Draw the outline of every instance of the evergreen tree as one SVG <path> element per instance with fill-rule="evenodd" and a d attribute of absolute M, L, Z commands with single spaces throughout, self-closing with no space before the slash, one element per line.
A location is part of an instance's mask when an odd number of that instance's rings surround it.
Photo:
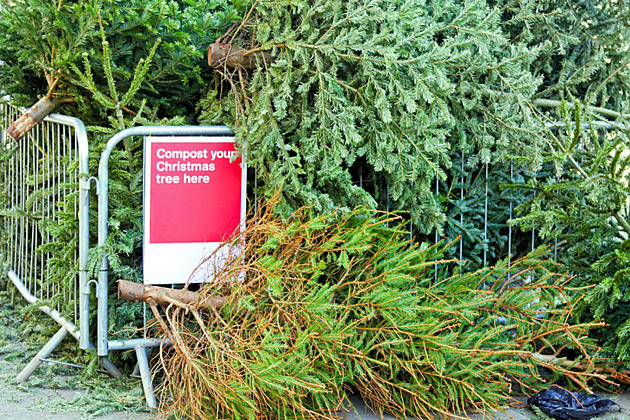
<path fill-rule="evenodd" d="M 108 125 L 103 105 L 94 99 L 85 82 L 78 77 L 76 69 L 81 69 L 86 57 L 93 68 L 94 83 L 107 93 L 103 98 L 115 106 L 114 93 L 108 91 L 105 70 L 109 60 L 120 94 L 128 91 L 133 82 L 134 71 L 140 61 L 146 59 L 157 45 L 151 64 L 133 102 L 119 107 L 129 118 L 138 112 L 142 99 L 148 101 L 144 110 L 153 119 L 178 116 L 188 117 L 194 113 L 194 106 L 207 82 L 203 56 L 204 47 L 235 20 L 246 3 L 241 1 L 183 2 L 159 0 L 142 1 L 132 0 L 98 0 L 76 1 L 27 0 L 18 2 L 4 2 L 0 7 L 0 81 L 3 91 L 11 96 L 17 105 L 31 106 L 43 95 L 69 103 L 64 112 L 80 118 L 87 124 Z M 109 44 L 110 57 L 104 57 L 101 32 Z"/>
<path fill-rule="evenodd" d="M 579 284 L 600 284 L 588 300 L 586 316 L 605 317 L 615 324 L 616 337 L 606 341 L 609 353 L 626 362 L 627 336 L 625 248 L 620 246 L 619 236 L 630 232 L 627 211 L 623 211 L 628 185 L 621 153 L 630 148 L 625 133 L 606 136 L 586 132 L 586 149 L 575 156 L 575 147 L 581 138 L 579 120 L 627 128 L 629 102 L 630 7 L 623 2 L 593 1 L 447 1 L 391 3 L 372 1 L 335 2 L 329 1 L 258 2 L 241 25 L 220 39 L 238 47 L 232 58 L 214 62 L 218 82 L 202 102 L 202 123 L 229 122 L 235 129 L 249 163 L 254 166 L 265 191 L 282 187 L 285 200 L 285 214 L 302 205 L 314 204 L 319 210 L 360 205 L 409 211 L 417 230 L 426 234 L 435 229 L 452 237 L 463 234 L 466 258 L 480 264 L 484 251 L 492 261 L 505 255 L 507 211 L 510 201 L 521 212 L 520 227 L 535 230 L 545 239 L 558 239 L 560 257 L 579 277 Z M 485 208 L 484 164 L 490 164 L 488 205 L 495 216 L 484 233 L 482 216 Z M 511 251 L 524 252 L 532 242 L 518 235 Z M 561 110 L 563 105 L 585 104 L 573 119 Z M 558 127 L 568 127 L 569 133 L 558 132 Z"/>
<path fill-rule="evenodd" d="M 201 123 L 228 122 L 235 127 L 248 161 L 256 168 L 259 178 L 272 190 L 282 185 L 286 205 L 285 212 L 304 204 L 313 204 L 321 210 L 341 206 L 349 208 L 360 204 L 409 210 L 420 230 L 427 232 L 440 226 L 445 216 L 432 189 L 436 176 L 445 181 L 454 151 L 468 153 L 466 168 L 504 156 L 509 151 L 514 137 L 529 137 L 520 127 L 536 125 L 527 101 L 536 91 L 542 81 L 527 71 L 547 44 L 529 48 L 522 43 L 511 46 L 500 25 L 501 11 L 481 1 L 462 3 L 454 1 L 389 3 L 373 1 L 323 2 L 295 1 L 288 5 L 262 1 L 256 5 L 245 24 L 224 36 L 252 53 L 263 50 L 269 53 L 259 56 L 259 65 L 252 70 L 228 68 L 222 61 L 215 66 L 222 79 L 202 104 Z"/>
<path fill-rule="evenodd" d="M 603 127 L 596 121 L 583 122 L 583 111 L 579 106 L 572 110 L 564 109 L 566 124 L 554 134 L 562 151 L 545 154 L 548 165 L 555 169 L 550 176 L 530 182 L 526 188 L 535 190 L 536 194 L 522 204 L 519 210 L 524 215 L 513 222 L 525 228 L 536 228 L 545 239 L 558 241 L 560 247 L 559 260 L 565 264 L 576 277 L 573 283 L 577 286 L 596 286 L 586 292 L 586 297 L 579 307 L 581 317 L 587 319 L 604 319 L 610 326 L 595 331 L 607 355 L 617 361 L 630 366 L 630 260 L 629 244 L 630 226 L 628 226 L 630 206 L 630 140 L 626 126 L 614 124 Z"/>

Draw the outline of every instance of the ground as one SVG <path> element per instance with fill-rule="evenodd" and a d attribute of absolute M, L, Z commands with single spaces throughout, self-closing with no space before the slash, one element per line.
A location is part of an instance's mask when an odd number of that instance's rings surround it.
<path fill-rule="evenodd" d="M 15 378 L 20 369 L 28 362 L 54 333 L 55 326 L 37 308 L 25 312 L 26 302 L 16 293 L 6 293 L 0 283 L 0 420 L 56 420 L 67 419 L 71 420 L 96 417 L 106 420 L 116 420 L 129 419 L 133 420 L 155 418 L 145 410 L 140 380 L 136 378 L 123 378 L 119 380 L 113 380 L 101 374 L 85 375 L 84 370 L 46 363 L 42 364 L 25 384 L 17 384 Z M 68 335 L 50 358 L 85 365 L 89 363 L 88 354 L 78 355 L 72 338 Z"/>
<path fill-rule="evenodd" d="M 44 363 L 26 383 L 18 385 L 15 380 L 16 374 L 54 332 L 43 327 L 48 321 L 35 310 L 23 313 L 24 303 L 19 296 L 12 296 L 4 291 L 0 291 L 0 420 L 76 420 L 95 417 L 104 420 L 145 420 L 157 418 L 155 414 L 150 413 L 145 409 L 140 379 L 127 377 L 114 381 L 104 375 L 84 375 L 84 370 Z M 541 420 L 545 419 L 526 408 L 507 408 L 505 413 L 486 414 L 485 419 Z M 600 419 L 613 420 L 630 419 L 630 393 L 609 396 L 619 404 L 621 410 L 613 411 Z M 352 399 L 355 408 L 339 414 L 341 419 L 354 420 L 375 420 L 380 418 L 370 413 L 360 399 Z M 52 358 L 78 363 L 77 356 L 70 338 L 66 338 L 65 345 L 53 354 Z M 463 418 L 482 419 L 483 415 L 470 415 Z M 392 416 L 383 420 L 393 420 Z"/>

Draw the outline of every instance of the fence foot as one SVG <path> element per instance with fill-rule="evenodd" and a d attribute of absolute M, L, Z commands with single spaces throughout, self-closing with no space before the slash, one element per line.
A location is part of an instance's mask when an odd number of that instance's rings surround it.
<path fill-rule="evenodd" d="M 145 347 L 136 347 L 135 350 L 137 358 L 144 392 L 146 401 L 148 408 L 153 409 L 157 409 L 157 401 L 154 393 L 151 374 L 147 354 Z"/>
<path fill-rule="evenodd" d="M 119 378 L 123 375 L 122 374 L 115 364 L 110 361 L 107 357 L 99 357 L 100 361 L 101 367 L 107 371 L 107 374 L 113 378 Z"/>
<path fill-rule="evenodd" d="M 48 357 L 61 342 L 65 337 L 68 331 L 65 327 L 61 327 L 58 331 L 35 356 L 22 370 L 17 376 L 17 382 L 22 383 L 27 380 L 42 362 L 42 359 L 48 358 Z"/>
<path fill-rule="evenodd" d="M 141 377 L 140 372 L 140 364 L 138 363 L 137 362 L 131 375 L 133 377 Z M 145 351 L 147 355 L 148 358 L 150 358 L 153 350 L 153 347 L 145 347 Z"/>

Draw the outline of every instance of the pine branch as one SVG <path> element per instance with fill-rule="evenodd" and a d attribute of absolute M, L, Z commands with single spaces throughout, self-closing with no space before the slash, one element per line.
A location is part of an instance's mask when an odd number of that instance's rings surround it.
<path fill-rule="evenodd" d="M 616 118 L 627 119 L 625 118 L 630 118 L 630 114 L 626 114 L 605 108 L 586 105 L 585 108 L 590 111 L 601 114 Z M 531 100 L 531 103 L 538 106 L 550 108 L 558 108 L 562 106 L 563 102 L 558 100 L 544 99 L 539 98 Z M 565 106 L 574 107 L 576 103 L 570 102 L 565 102 Z"/>
<path fill-rule="evenodd" d="M 44 65 L 39 63 L 43 67 L 52 72 L 56 74 L 59 78 L 64 80 L 72 85 L 80 87 L 89 91 L 85 81 L 80 81 L 71 77 L 64 73 L 60 71 Z M 102 97 L 108 102 L 112 105 L 114 105 L 117 103 L 112 98 L 101 92 Z M 121 109 L 131 115 L 136 117 L 137 113 L 136 112 L 125 106 L 122 106 Z M 82 75 L 75 66 L 75 72 L 81 77 Z"/>

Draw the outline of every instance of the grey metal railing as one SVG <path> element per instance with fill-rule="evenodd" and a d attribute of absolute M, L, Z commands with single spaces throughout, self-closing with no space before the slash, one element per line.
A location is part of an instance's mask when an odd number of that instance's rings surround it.
<path fill-rule="evenodd" d="M 135 137 L 160 136 L 232 136 L 234 132 L 223 126 L 146 126 L 129 128 L 118 133 L 109 140 L 101 154 L 98 171 L 98 246 L 104 248 L 108 238 L 109 186 L 109 160 L 112 152 L 119 143 L 128 138 Z M 109 316 L 108 295 L 109 291 L 108 264 L 107 254 L 102 261 L 98 277 L 97 296 L 98 301 L 97 316 L 97 350 L 99 358 L 107 356 L 109 351 L 134 349 L 136 353 L 139 371 L 141 375 L 146 401 L 149 408 L 157 408 L 157 402 L 154 394 L 148 359 L 146 353 L 147 348 L 158 346 L 168 341 L 154 338 L 110 339 L 108 325 Z"/>
<path fill-rule="evenodd" d="M 89 338 L 89 295 L 86 266 L 89 246 L 89 183 L 87 179 L 89 168 L 87 135 L 84 125 L 79 119 L 57 114 L 50 115 L 23 138 L 17 141 L 7 135 L 6 130 L 11 122 L 20 116 L 20 110 L 9 103 L 0 103 L 1 141 L 4 159 L 0 164 L 0 183 L 4 204 L 1 221 L 4 239 L 0 245 L 0 254 L 8 269 L 8 277 L 29 304 L 39 304 L 38 308 L 52 317 L 61 327 L 58 332 L 23 370 L 18 376 L 19 381 L 25 381 L 64 338 L 68 332 L 78 340 L 81 349 L 95 349 Z M 77 221 L 76 231 L 70 231 L 69 244 L 77 244 L 63 267 L 71 267 L 69 279 L 63 282 L 49 281 L 53 271 L 52 254 L 48 248 L 55 238 L 47 226 L 59 222 L 64 212 L 65 216 Z M 120 374 L 110 362 L 104 360 L 106 369 L 113 375 Z"/>

